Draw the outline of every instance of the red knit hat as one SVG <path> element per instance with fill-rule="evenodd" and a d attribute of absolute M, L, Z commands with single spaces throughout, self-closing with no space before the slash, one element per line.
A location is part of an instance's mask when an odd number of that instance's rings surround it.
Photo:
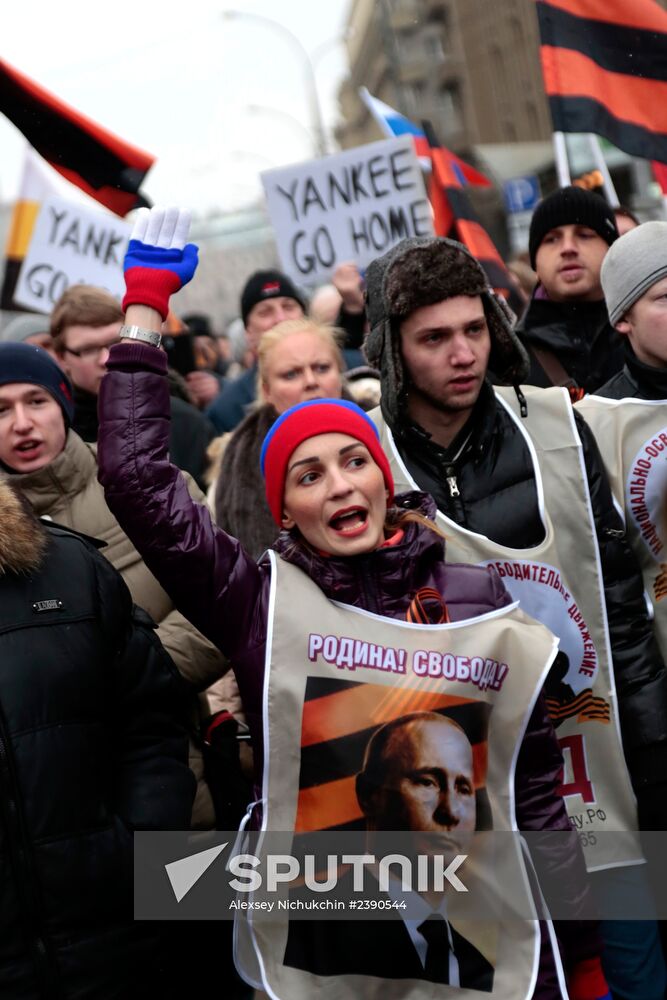
<path fill-rule="evenodd" d="M 353 403 L 338 399 L 319 399 L 301 403 L 288 410 L 278 418 L 266 436 L 261 451 L 260 462 L 265 481 L 266 494 L 269 508 L 276 523 L 280 526 L 283 514 L 283 495 L 288 462 L 295 449 L 305 440 L 318 435 L 328 433 L 340 433 L 349 435 L 364 444 L 382 473 L 389 494 L 388 503 L 393 502 L 394 488 L 393 478 L 387 457 L 380 444 L 378 431 L 374 423 L 360 407 Z"/>

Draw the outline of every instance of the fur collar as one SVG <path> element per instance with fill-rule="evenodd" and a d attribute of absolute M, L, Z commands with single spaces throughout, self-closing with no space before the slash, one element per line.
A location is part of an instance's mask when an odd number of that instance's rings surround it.
<path fill-rule="evenodd" d="M 19 494 L 5 477 L 0 477 L 0 576 L 11 573 L 28 573 L 37 569 L 42 559 L 47 543 L 47 533 L 37 519 L 26 501 Z"/>

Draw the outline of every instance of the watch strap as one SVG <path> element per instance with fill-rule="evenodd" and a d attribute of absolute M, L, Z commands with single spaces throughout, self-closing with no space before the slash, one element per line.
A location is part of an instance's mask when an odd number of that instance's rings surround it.
<path fill-rule="evenodd" d="M 160 347 L 162 340 L 162 334 L 159 332 L 148 330 L 135 325 L 122 325 L 119 335 L 121 339 L 129 339 L 147 343 L 157 348 Z"/>

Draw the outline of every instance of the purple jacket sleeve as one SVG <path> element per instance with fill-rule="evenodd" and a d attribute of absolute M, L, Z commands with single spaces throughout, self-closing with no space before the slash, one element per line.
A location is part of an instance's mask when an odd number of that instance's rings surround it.
<path fill-rule="evenodd" d="M 239 649 L 246 655 L 251 647 L 265 642 L 265 618 L 258 612 L 263 590 L 261 570 L 236 540 L 214 525 L 207 508 L 192 500 L 180 471 L 168 460 L 170 402 L 165 354 L 146 344 L 121 344 L 112 346 L 99 397 L 99 426 L 98 449 L 99 475 L 110 508 L 146 563 L 181 612 L 231 659 Z"/>

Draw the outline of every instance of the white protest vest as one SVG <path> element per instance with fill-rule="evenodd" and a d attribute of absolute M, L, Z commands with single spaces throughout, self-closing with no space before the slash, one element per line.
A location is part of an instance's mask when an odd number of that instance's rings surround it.
<path fill-rule="evenodd" d="M 602 455 L 615 499 L 624 512 L 628 539 L 641 565 L 645 587 L 654 611 L 655 633 L 663 658 L 667 658 L 667 520 L 667 401 L 649 401 L 634 399 L 613 400 L 595 396 L 586 396 L 577 406 L 594 434 Z"/>
<path fill-rule="evenodd" d="M 480 802 L 484 799 L 485 830 L 515 831 L 513 775 L 524 730 L 558 646 L 553 634 L 513 605 L 476 618 L 444 625 L 420 625 L 389 619 L 329 601 L 307 575 L 273 555 L 272 577 L 264 700 L 263 830 L 302 833 L 341 827 L 354 822 L 364 829 L 364 816 L 355 791 L 355 776 L 362 770 L 365 751 L 373 734 L 385 724 L 411 713 L 428 712 L 454 718 L 471 744 L 474 763 L 475 823 L 480 826 Z M 237 959 L 244 973 L 278 1000 L 357 1000 L 476 1000 L 483 994 L 491 1000 L 529 1000 L 535 986 L 539 956 L 539 934 L 518 838 L 509 837 L 510 846 L 502 859 L 526 903 L 530 919 L 508 920 L 510 902 L 501 899 L 502 920 L 465 921 L 466 903 L 477 885 L 484 900 L 498 880 L 491 855 L 476 862 L 477 879 L 467 892 L 448 900 L 448 919 L 452 928 L 472 945 L 493 980 L 488 991 L 438 984 L 423 978 L 384 978 L 366 973 L 318 975 L 283 962 L 290 929 L 289 912 L 273 913 L 270 919 L 251 918 L 237 934 Z M 364 922 L 357 922 L 356 938 L 364 948 Z M 402 935 L 404 924 L 392 926 Z"/>
<path fill-rule="evenodd" d="M 622 750 L 601 568 L 582 449 L 567 392 L 559 388 L 542 389 L 523 387 L 528 406 L 528 418 L 521 418 L 513 389 L 495 389 L 496 399 L 520 428 L 533 461 L 539 509 L 546 530 L 543 543 L 528 549 L 510 548 L 468 530 L 439 512 L 436 519 L 447 535 L 446 550 L 449 562 L 480 563 L 495 566 L 513 598 L 519 601 L 523 610 L 547 626 L 558 637 L 560 650 L 545 688 L 547 707 L 555 725 L 566 767 L 562 791 L 572 824 L 579 832 L 589 871 L 643 861 L 637 833 L 636 805 Z M 381 443 L 390 458 L 397 491 L 418 488 L 401 460 L 392 435 L 377 409 L 370 414 L 380 429 Z M 599 838 L 600 831 L 626 835 Z"/>

